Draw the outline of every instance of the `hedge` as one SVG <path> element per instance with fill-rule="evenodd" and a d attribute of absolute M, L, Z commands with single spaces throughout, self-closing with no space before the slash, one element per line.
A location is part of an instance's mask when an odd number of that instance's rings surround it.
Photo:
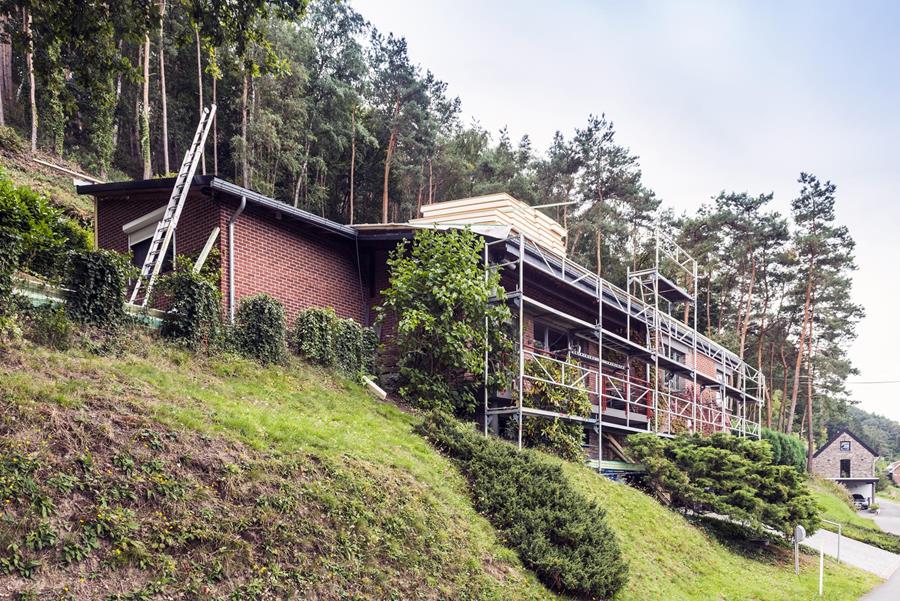
<path fill-rule="evenodd" d="M 634 460 L 644 465 L 647 477 L 656 489 L 666 491 L 670 496 L 672 505 L 695 514 L 711 513 L 729 516 L 733 521 L 741 523 L 750 537 L 771 528 L 788 535 L 797 524 L 802 524 L 810 534 L 819 526 L 817 505 L 806 485 L 806 475 L 790 466 L 774 464 L 771 447 L 768 443 L 717 432 L 711 436 L 681 435 L 671 439 L 642 433 L 628 436 L 628 448 Z"/>
<path fill-rule="evenodd" d="M 328 367 L 335 367 L 348 374 L 372 373 L 377 340 L 373 329 L 361 325 L 351 319 L 339 319 L 332 308 L 311 308 L 300 312 L 297 317 L 291 336 L 291 346 L 296 353 L 311 363 Z"/>
<path fill-rule="evenodd" d="M 24 186 L 16 186 L 0 168 L 0 296 L 9 285 L 9 277 L 16 268 L 33 273 L 55 283 L 63 279 L 67 270 L 67 256 L 70 251 L 86 251 L 91 247 L 90 233 L 76 221 L 68 217 L 59 209 L 51 205 L 46 197 Z"/>
<path fill-rule="evenodd" d="M 161 278 L 155 291 L 169 298 L 170 307 L 165 316 L 161 329 L 161 335 L 165 338 L 179 343 L 195 351 L 204 344 L 208 346 L 216 341 L 221 330 L 220 292 L 207 277 L 196 273 L 189 267 L 190 263 L 179 258 L 177 265 L 187 265 L 187 269 L 179 269 Z"/>
<path fill-rule="evenodd" d="M 787 434 L 766 428 L 762 428 L 762 439 L 769 443 L 772 448 L 773 456 L 773 463 L 777 465 L 785 465 L 794 467 L 802 472 L 806 470 L 807 456 L 807 445 L 799 436 L 792 434 Z"/>
<path fill-rule="evenodd" d="M 265 294 L 243 298 L 235 315 L 234 340 L 238 351 L 248 357 L 256 360 L 263 364 L 278 363 L 284 361 L 286 345 L 286 323 L 284 306 L 275 299 Z"/>
<path fill-rule="evenodd" d="M 432 412 L 416 430 L 435 446 L 455 460 L 468 480 L 472 500 L 478 512 L 486 516 L 507 544 L 517 552 L 523 562 L 547 586 L 553 590 L 579 597 L 609 599 L 625 584 L 627 569 L 615 536 L 606 523 L 604 510 L 578 493 L 567 480 L 559 464 L 532 450 L 520 451 L 499 439 L 482 436 L 444 413 Z"/>

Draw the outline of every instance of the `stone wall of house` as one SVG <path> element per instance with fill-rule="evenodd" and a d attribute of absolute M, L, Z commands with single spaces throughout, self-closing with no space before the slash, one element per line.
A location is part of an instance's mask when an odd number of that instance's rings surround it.
<path fill-rule="evenodd" d="M 850 459 L 851 465 L 850 478 L 861 478 L 874 477 L 874 456 L 854 438 L 845 432 L 843 433 L 818 455 L 813 458 L 813 473 L 825 478 L 841 478 L 840 463 L 842 459 Z M 850 451 L 841 451 L 841 442 L 850 442 Z"/>

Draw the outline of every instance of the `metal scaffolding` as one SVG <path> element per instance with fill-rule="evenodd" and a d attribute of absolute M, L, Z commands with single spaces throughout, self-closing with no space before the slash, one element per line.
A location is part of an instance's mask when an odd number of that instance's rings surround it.
<path fill-rule="evenodd" d="M 615 433 L 652 432 L 668 437 L 683 432 L 711 433 L 716 430 L 758 438 L 765 385 L 764 376 L 733 353 L 697 332 L 697 263 L 684 249 L 657 228 L 653 234 L 654 258 L 652 267 L 627 272 L 627 291 L 563 256 L 553 253 L 521 235 L 486 242 L 484 250 L 485 278 L 489 270 L 501 270 L 515 326 L 516 368 L 507 385 L 495 391 L 484 385 L 484 434 L 507 432 L 522 446 L 523 422 L 528 417 L 566 420 L 580 423 L 597 438 L 596 457 L 590 449 L 587 459 L 603 467 L 603 428 Z M 590 415 L 568 415 L 528 405 L 528 393 L 537 383 L 589 397 L 592 408 Z M 525 293 L 540 287 L 526 276 L 526 269 L 533 278 L 550 277 L 556 291 L 596 302 L 596 318 L 589 320 Z M 537 315 L 566 331 L 568 347 L 554 350 L 533 345 L 526 340 L 526 324 Z M 490 381 L 490 355 L 484 354 L 485 382 Z M 673 313 L 682 310 L 683 320 Z"/>

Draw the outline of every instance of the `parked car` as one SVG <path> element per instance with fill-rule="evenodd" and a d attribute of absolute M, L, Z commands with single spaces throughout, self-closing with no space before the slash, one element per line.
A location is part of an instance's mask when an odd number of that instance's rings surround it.
<path fill-rule="evenodd" d="M 855 507 L 860 510 L 864 510 L 869 508 L 869 503 L 867 499 L 859 493 L 852 494 L 852 499 Z"/>

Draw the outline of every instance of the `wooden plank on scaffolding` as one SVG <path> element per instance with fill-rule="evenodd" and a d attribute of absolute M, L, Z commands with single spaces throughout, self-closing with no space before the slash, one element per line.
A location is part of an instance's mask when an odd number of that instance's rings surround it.
<path fill-rule="evenodd" d="M 449 224 L 458 225 L 508 225 L 516 232 L 537 243 L 541 246 L 561 256 L 565 255 L 566 247 L 566 229 L 549 216 L 505 193 L 500 193 L 435 203 L 423 206 L 421 210 L 421 217 L 409 221 L 415 225 Z"/>

